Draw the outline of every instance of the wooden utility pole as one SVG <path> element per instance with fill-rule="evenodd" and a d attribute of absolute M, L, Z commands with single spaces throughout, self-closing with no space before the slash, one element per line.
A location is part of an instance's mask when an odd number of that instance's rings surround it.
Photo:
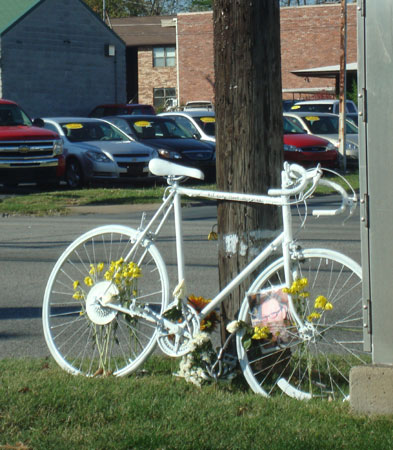
<path fill-rule="evenodd" d="M 280 35 L 279 2 L 270 0 L 214 0 L 215 99 L 216 119 L 217 184 L 219 190 L 234 192 L 266 193 L 269 187 L 279 187 L 283 156 L 281 67 L 280 60 Z M 277 207 L 241 203 L 219 202 L 218 209 L 219 255 L 219 277 L 221 286 L 226 285 L 271 238 L 282 221 Z M 249 285 L 249 281 L 239 287 L 223 305 L 221 313 L 224 324 L 234 318 Z M 225 336 L 225 327 L 221 326 L 223 339 Z"/>

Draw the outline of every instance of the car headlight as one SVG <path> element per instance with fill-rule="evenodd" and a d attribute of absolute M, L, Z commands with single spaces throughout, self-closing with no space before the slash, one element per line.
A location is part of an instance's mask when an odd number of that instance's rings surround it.
<path fill-rule="evenodd" d="M 284 144 L 284 151 L 295 152 L 299 152 L 302 150 L 297 147 L 292 145 Z"/>
<path fill-rule="evenodd" d="M 174 151 L 170 151 L 166 149 L 158 149 L 158 152 L 161 157 L 168 159 L 173 159 L 177 160 L 182 159 L 182 155 L 179 153 Z"/>
<path fill-rule="evenodd" d="M 326 148 L 326 150 L 337 150 L 337 147 L 332 143 L 330 141 Z"/>
<path fill-rule="evenodd" d="M 63 143 L 62 139 L 58 139 L 54 141 L 53 147 L 53 151 L 55 155 L 59 155 L 63 153 Z"/>
<path fill-rule="evenodd" d="M 111 159 L 106 156 L 103 152 L 89 151 L 85 153 L 89 158 L 93 160 L 93 161 L 106 163 L 107 162 L 111 162 Z"/>
<path fill-rule="evenodd" d="M 358 146 L 355 143 L 351 142 L 346 142 L 346 147 L 345 145 L 346 150 L 352 151 L 356 151 L 358 150 Z"/>

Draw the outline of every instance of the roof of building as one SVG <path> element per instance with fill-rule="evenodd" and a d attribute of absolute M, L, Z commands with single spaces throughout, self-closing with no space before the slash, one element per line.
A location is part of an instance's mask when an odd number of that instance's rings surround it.
<path fill-rule="evenodd" d="M 176 23 L 173 19 L 177 17 L 172 15 L 170 16 L 155 16 L 133 17 L 110 19 L 110 26 L 121 38 L 125 42 L 127 46 L 143 46 L 176 44 Z"/>
<path fill-rule="evenodd" d="M 34 7 L 43 0 L 0 0 L 0 35 L 19 20 L 25 15 Z"/>
<path fill-rule="evenodd" d="M 45 2 L 47 0 L 0 0 L 0 36 L 20 21 L 36 7 Z M 103 26 L 109 30 L 118 40 L 122 41 L 121 37 L 115 32 L 94 13 L 83 0 L 76 0 L 88 10 L 95 19 L 101 22 Z"/>
<path fill-rule="evenodd" d="M 336 65 L 330 66 L 316 67 L 307 69 L 295 70 L 290 72 L 294 74 L 303 77 L 308 77 L 331 78 L 335 78 L 339 74 L 340 70 L 340 65 Z M 357 72 L 357 62 L 346 63 L 346 72 Z"/>

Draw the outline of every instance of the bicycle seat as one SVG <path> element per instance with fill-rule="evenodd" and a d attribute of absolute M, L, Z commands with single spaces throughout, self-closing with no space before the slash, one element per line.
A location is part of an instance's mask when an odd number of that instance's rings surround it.
<path fill-rule="evenodd" d="M 149 168 L 150 172 L 157 176 L 183 176 L 204 180 L 204 175 L 202 171 L 196 168 L 181 165 L 177 164 L 157 158 L 152 158 L 149 163 Z"/>

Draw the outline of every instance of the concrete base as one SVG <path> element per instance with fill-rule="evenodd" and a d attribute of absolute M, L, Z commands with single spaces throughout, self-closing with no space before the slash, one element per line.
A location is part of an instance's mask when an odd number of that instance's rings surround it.
<path fill-rule="evenodd" d="M 350 400 L 351 408 L 357 413 L 371 415 L 393 415 L 393 365 L 370 365 L 366 366 L 353 367 L 350 372 Z"/>

